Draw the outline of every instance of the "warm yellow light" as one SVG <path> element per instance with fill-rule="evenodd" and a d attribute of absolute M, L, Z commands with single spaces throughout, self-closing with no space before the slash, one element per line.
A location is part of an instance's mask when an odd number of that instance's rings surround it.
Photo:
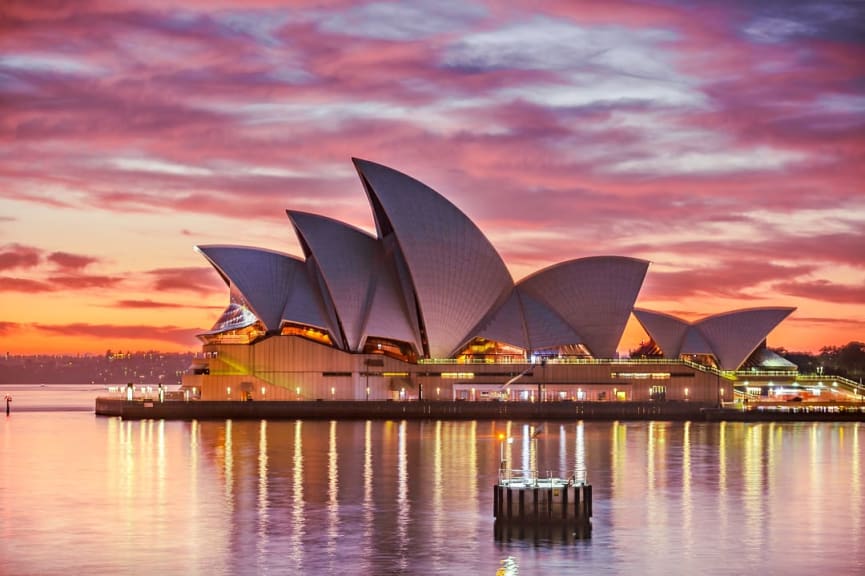
<path fill-rule="evenodd" d="M 265 395 L 266 391 L 266 388 L 265 387 L 261 387 L 261 394 L 264 395 Z"/>
<path fill-rule="evenodd" d="M 501 432 L 498 436 L 499 440 L 503 441 L 505 439 L 505 435 L 502 433 Z"/>

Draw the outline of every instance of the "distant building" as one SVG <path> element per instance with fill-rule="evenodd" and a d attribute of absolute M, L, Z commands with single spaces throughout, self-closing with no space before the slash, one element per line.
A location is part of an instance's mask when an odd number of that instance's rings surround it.
<path fill-rule="evenodd" d="M 371 206 L 377 230 L 376 236 L 326 216 L 288 210 L 302 248 L 303 258 L 253 247 L 213 245 L 195 247 L 215 268 L 229 287 L 230 303 L 212 329 L 200 335 L 204 349 L 184 381 L 184 387 L 203 399 L 392 399 L 638 401 L 653 400 L 732 401 L 739 369 L 781 375 L 792 384 L 797 370 L 765 348 L 766 335 L 795 309 L 765 308 L 728 312 L 691 323 L 661 313 L 633 309 L 650 262 L 629 257 L 601 256 L 570 260 L 543 269 L 515 283 L 497 251 L 473 222 L 443 196 L 417 180 L 385 166 L 358 159 L 353 160 Z M 618 359 L 615 352 L 632 312 L 652 337 L 639 358 Z"/>

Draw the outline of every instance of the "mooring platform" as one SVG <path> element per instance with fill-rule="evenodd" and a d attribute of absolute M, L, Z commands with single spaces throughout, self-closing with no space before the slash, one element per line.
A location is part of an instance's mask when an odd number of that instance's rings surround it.
<path fill-rule="evenodd" d="M 520 536 L 528 529 L 530 533 L 560 529 L 564 533 L 580 538 L 588 537 L 591 533 L 592 501 L 592 487 L 586 480 L 585 473 L 575 474 L 568 478 L 552 477 L 549 473 L 545 476 L 539 476 L 537 471 L 504 469 L 500 469 L 498 482 L 494 486 L 494 500 L 493 513 L 496 520 L 496 536 Z"/>

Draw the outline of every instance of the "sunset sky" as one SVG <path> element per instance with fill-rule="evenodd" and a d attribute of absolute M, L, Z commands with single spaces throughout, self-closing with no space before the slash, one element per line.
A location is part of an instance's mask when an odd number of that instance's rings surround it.
<path fill-rule="evenodd" d="M 770 335 L 769 345 L 811 351 L 865 337 L 865 4 L 861 2 L 726 1 L 482 2 L 431 0 L 411 3 L 241 0 L 160 1 L 76 0 L 6 0 L 0 14 L 0 353 L 102 352 L 110 350 L 195 350 L 196 334 L 211 327 L 228 301 L 228 289 L 192 245 L 240 244 L 302 254 L 284 209 L 318 212 L 374 231 L 372 215 L 350 158 L 356 156 L 394 167 L 429 184 L 461 208 L 493 242 L 517 280 L 547 265 L 578 257 L 607 254 L 644 258 L 652 261 L 637 306 L 689 317 L 754 306 L 797 306 L 797 311 Z M 625 351 L 645 337 L 633 320 L 619 349 Z"/>

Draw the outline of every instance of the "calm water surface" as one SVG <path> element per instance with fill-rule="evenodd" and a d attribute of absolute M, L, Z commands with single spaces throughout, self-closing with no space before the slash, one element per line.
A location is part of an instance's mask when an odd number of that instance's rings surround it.
<path fill-rule="evenodd" d="M 865 425 L 857 423 L 716 424 L 651 422 L 545 422 L 534 442 L 530 438 L 539 422 L 230 421 L 210 422 L 123 421 L 86 412 L 99 391 L 91 387 L 38 389 L 16 388 L 12 415 L 0 422 L 0 574 L 314 574 L 494 574 L 508 557 L 521 574 L 723 574 L 844 575 L 865 574 L 863 461 L 865 457 Z M 514 467 L 550 470 L 563 476 L 585 468 L 594 487 L 594 530 L 590 540 L 564 542 L 555 537 L 494 539 L 491 489 L 502 450 Z M 511 445 L 498 442 L 500 432 L 515 438 Z"/>

